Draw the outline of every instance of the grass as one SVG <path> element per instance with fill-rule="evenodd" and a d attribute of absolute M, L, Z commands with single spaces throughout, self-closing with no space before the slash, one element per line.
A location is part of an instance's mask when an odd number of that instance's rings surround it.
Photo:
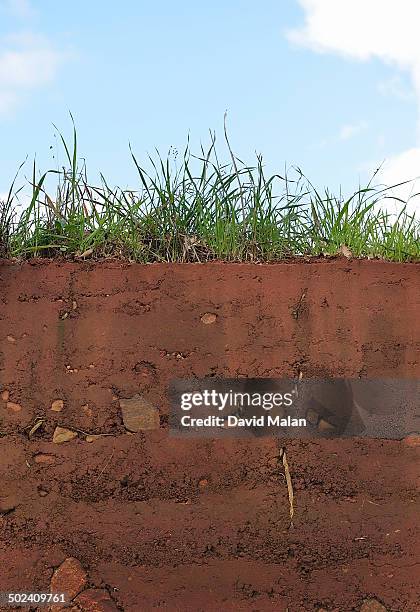
<path fill-rule="evenodd" d="M 356 257 L 377 257 L 395 261 L 418 261 L 420 257 L 420 221 L 408 214 L 402 202 L 399 217 L 391 216 L 382 207 L 390 197 L 388 188 L 374 187 L 371 182 L 347 198 L 332 195 L 327 189 L 322 194 L 308 181 L 299 169 L 294 170 L 294 181 L 286 175 L 265 176 L 263 161 L 258 155 L 254 166 L 248 166 L 233 155 L 225 129 L 225 136 L 231 161 L 227 165 L 219 162 L 213 134 L 208 148 L 193 156 L 187 144 L 181 163 L 170 154 L 164 159 L 159 153 L 149 158 L 150 170 L 146 171 L 131 150 L 131 156 L 138 173 L 139 183 L 137 191 L 110 187 L 102 175 L 96 187 L 89 182 L 85 163 L 79 163 L 76 128 L 74 128 L 71 148 L 59 132 L 67 167 L 39 174 L 34 161 L 31 180 L 25 182 L 32 192 L 29 204 L 18 213 L 16 207 L 22 187 L 17 187 L 19 171 L 12 183 L 6 201 L 0 203 L 0 257 L 30 258 L 35 257 L 121 257 L 140 262 L 189 262 L 215 260 L 271 262 L 293 257 L 343 254 Z"/>

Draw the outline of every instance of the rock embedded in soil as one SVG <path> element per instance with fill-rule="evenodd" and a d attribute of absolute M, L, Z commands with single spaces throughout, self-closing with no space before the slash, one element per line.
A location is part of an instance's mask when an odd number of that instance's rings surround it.
<path fill-rule="evenodd" d="M 58 399 L 53 401 L 51 406 L 51 410 L 55 412 L 60 412 L 63 410 L 64 406 L 64 402 L 62 399 Z"/>
<path fill-rule="evenodd" d="M 74 601 L 82 612 L 118 612 L 118 609 L 106 590 L 100 589 L 87 589 L 80 594 Z"/>
<path fill-rule="evenodd" d="M 80 562 L 75 558 L 69 557 L 56 569 L 51 579 L 50 586 L 51 593 L 65 593 L 68 600 L 71 600 L 79 594 L 83 590 L 87 583 L 87 574 Z"/>
<path fill-rule="evenodd" d="M 333 425 L 327 421 L 321 418 L 319 421 L 318 426 L 319 431 L 326 433 L 330 433 L 334 431 L 335 429 L 334 425 Z"/>
<path fill-rule="evenodd" d="M 7 409 L 11 410 L 13 412 L 19 412 L 22 410 L 22 406 L 19 404 L 14 402 L 10 402 L 8 401 L 6 405 Z"/>
<path fill-rule="evenodd" d="M 420 435 L 412 434 L 409 435 L 403 439 L 403 443 L 407 446 L 412 447 L 419 447 L 420 445 Z"/>
<path fill-rule="evenodd" d="M 91 408 L 90 408 L 88 404 L 85 404 L 81 406 L 81 410 L 84 414 L 86 416 L 89 418 L 91 418 L 93 414 L 93 412 Z"/>
<path fill-rule="evenodd" d="M 19 504 L 19 501 L 16 496 L 12 495 L 6 497 L 0 498 L 0 514 L 7 514 L 12 511 L 16 509 L 16 508 Z"/>
<path fill-rule="evenodd" d="M 1 397 L 2 401 L 6 402 L 10 399 L 9 398 L 10 395 L 8 390 L 3 390 L 1 394 L 0 395 L 0 399 Z"/>
<path fill-rule="evenodd" d="M 370 600 L 365 600 L 363 604 L 360 609 L 360 612 L 387 612 L 386 608 L 377 600 L 375 599 L 368 599 Z"/>
<path fill-rule="evenodd" d="M 89 443 L 91 443 L 103 437 L 101 434 L 90 434 L 85 437 L 85 441 Z"/>
<path fill-rule="evenodd" d="M 42 453 L 35 455 L 34 459 L 35 463 L 43 465 L 51 465 L 55 463 L 55 456 L 53 455 L 45 454 Z"/>
<path fill-rule="evenodd" d="M 213 313 L 204 313 L 201 317 L 201 321 L 202 323 L 207 325 L 212 324 L 216 321 L 217 317 L 217 315 Z"/>
<path fill-rule="evenodd" d="M 71 440 L 77 437 L 77 433 L 71 430 L 57 426 L 54 431 L 53 436 L 53 443 L 60 444 Z"/>
<path fill-rule="evenodd" d="M 159 412 L 153 405 L 140 395 L 137 394 L 130 399 L 119 399 L 123 422 L 126 429 L 131 432 L 135 432 L 158 429 L 160 426 Z"/>

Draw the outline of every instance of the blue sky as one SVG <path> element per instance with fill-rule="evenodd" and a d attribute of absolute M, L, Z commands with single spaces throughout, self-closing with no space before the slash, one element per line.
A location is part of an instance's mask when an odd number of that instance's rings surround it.
<path fill-rule="evenodd" d="M 420 78 L 420 46 L 409 24 L 420 16 L 416 0 L 390 1 L 381 26 L 376 23 L 380 0 L 259 0 L 198 2 L 190 0 L 177 2 L 130 0 L 117 2 L 72 0 L 71 5 L 51 0 L 0 0 L 0 193 L 5 192 L 16 169 L 27 154 L 31 160 L 36 153 L 40 168 L 54 167 L 55 140 L 53 122 L 66 136 L 72 134 L 68 111 L 73 113 L 78 130 L 80 155 L 86 158 L 91 176 L 101 170 L 111 184 L 136 188 L 136 175 L 129 156 L 128 142 L 141 160 L 156 147 L 164 154 L 172 145 L 182 151 L 189 133 L 193 151 L 208 140 L 208 129 L 215 130 L 223 152 L 223 116 L 226 109 L 231 143 L 238 156 L 252 162 L 256 151 L 262 154 L 270 171 L 282 171 L 285 165 L 298 165 L 315 185 L 350 190 L 367 180 L 372 169 L 387 159 L 383 177 L 385 183 L 420 175 L 418 126 Z"/>

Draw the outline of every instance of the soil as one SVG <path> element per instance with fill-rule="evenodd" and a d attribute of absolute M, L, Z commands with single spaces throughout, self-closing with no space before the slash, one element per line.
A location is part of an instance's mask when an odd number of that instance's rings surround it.
<path fill-rule="evenodd" d="M 137 265 L 118 261 L 72 263 L 55 261 L 0 262 L 0 592 L 46 591 L 61 584 L 74 596 L 71 610 L 170 611 L 370 611 L 416 612 L 418 605 L 418 436 L 402 440 L 348 439 L 287 440 L 284 445 L 294 492 L 294 515 L 292 525 L 280 443 L 276 438 L 234 439 L 177 439 L 168 434 L 168 383 L 174 378 L 205 377 L 284 377 L 303 376 L 420 378 L 420 330 L 418 326 L 420 265 L 337 259 L 310 263 Z M 137 393 L 160 412 L 157 426 L 136 434 L 125 429 L 119 400 L 132 399 Z"/>

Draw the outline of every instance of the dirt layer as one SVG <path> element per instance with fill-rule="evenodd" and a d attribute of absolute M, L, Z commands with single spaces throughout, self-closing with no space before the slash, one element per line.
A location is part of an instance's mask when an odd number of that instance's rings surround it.
<path fill-rule="evenodd" d="M 81 594 L 74 598 L 72 610 L 109 611 L 243 611 L 414 612 L 419 609 L 418 532 L 418 440 L 288 440 L 285 444 L 273 438 L 221 440 L 173 438 L 167 430 L 169 380 L 194 376 L 253 377 L 311 376 L 419 378 L 420 331 L 418 326 L 420 265 L 335 260 L 308 264 L 252 265 L 248 264 L 132 265 L 126 263 L 0 262 L 0 591 L 49 591 L 66 559 L 81 566 Z M 119 400 L 140 394 L 160 410 L 160 428 L 129 434 L 123 424 Z M 284 445 L 295 495 L 292 526 L 281 449 Z M 52 441 L 57 425 L 76 434 L 66 442 Z"/>

